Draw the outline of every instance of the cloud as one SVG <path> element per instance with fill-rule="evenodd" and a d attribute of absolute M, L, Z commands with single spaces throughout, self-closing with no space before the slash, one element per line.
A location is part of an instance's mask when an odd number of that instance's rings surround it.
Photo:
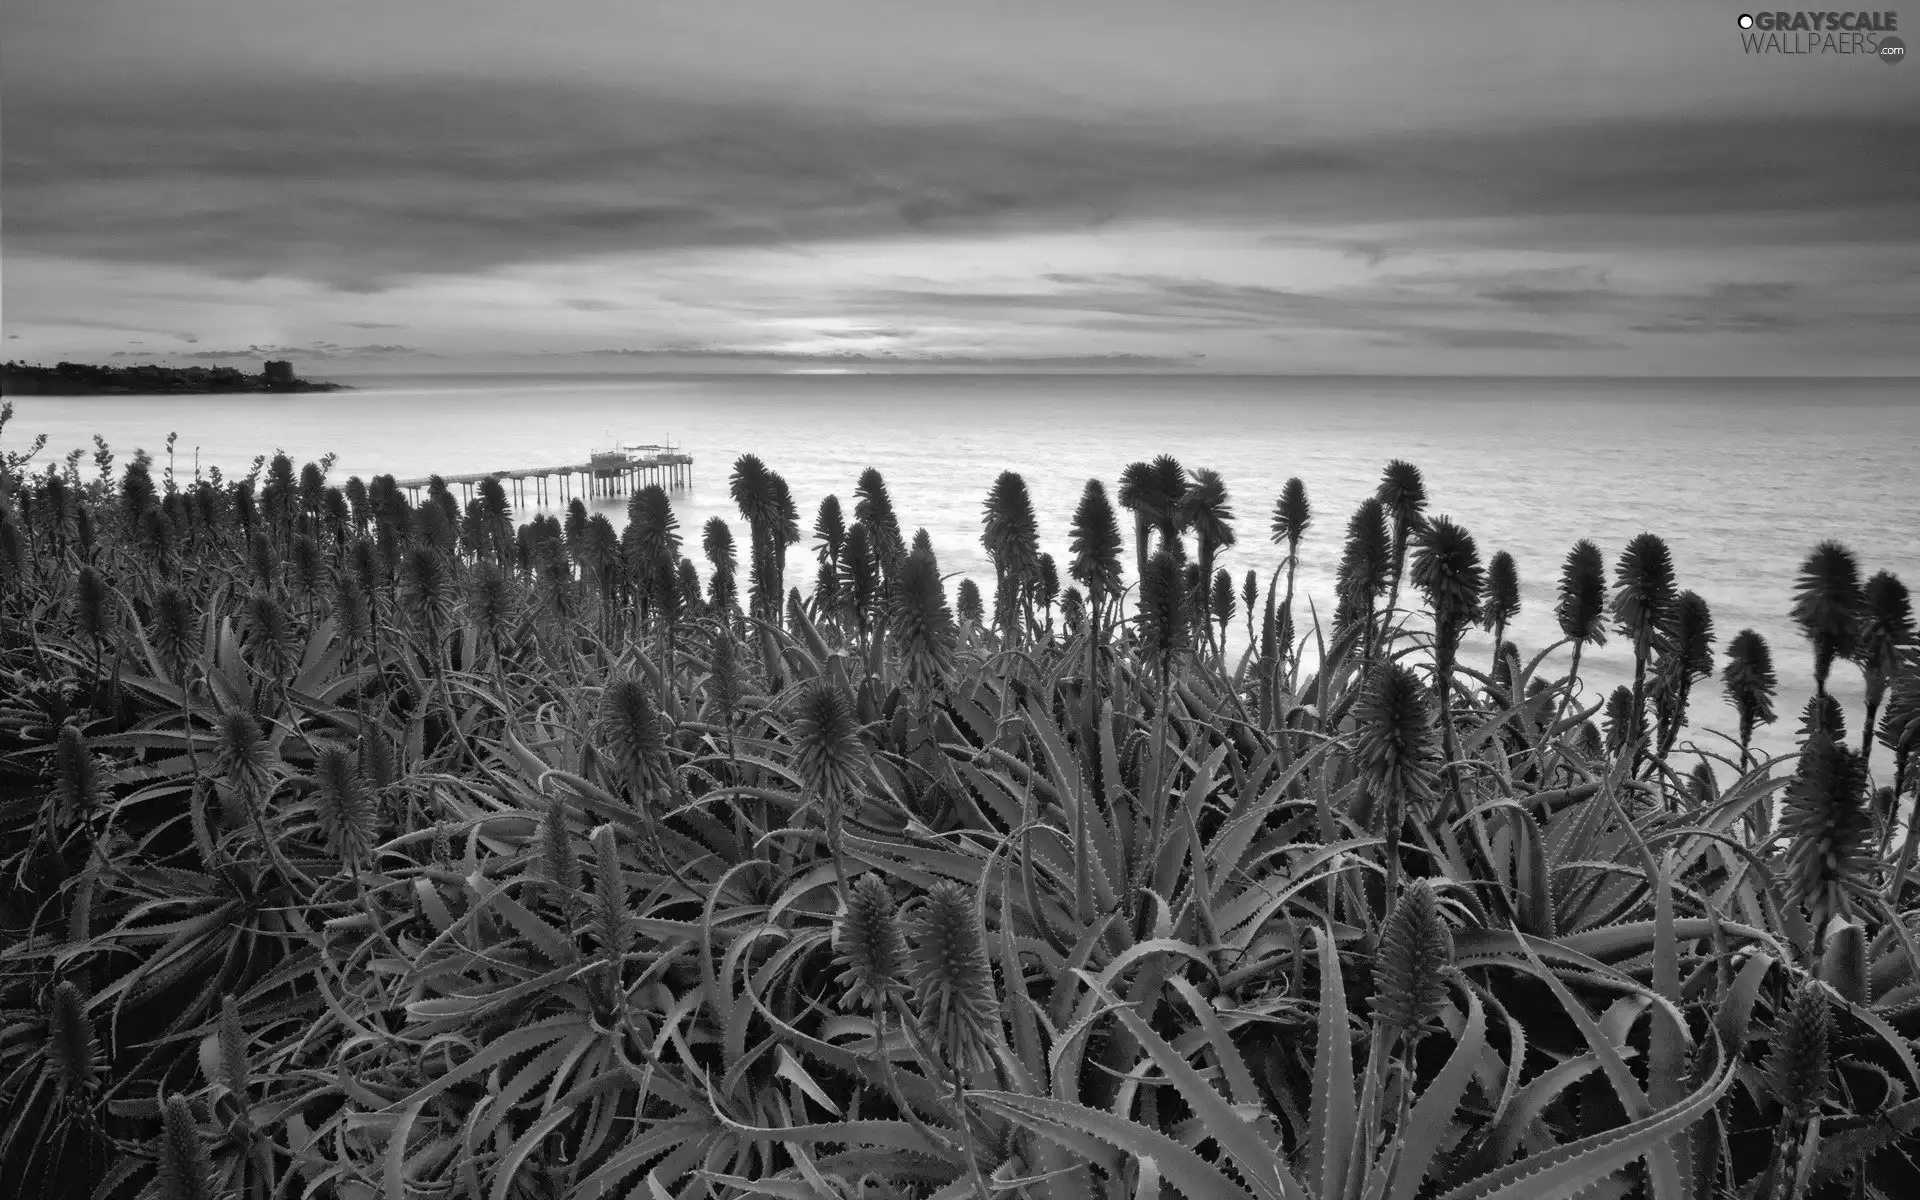
<path fill-rule="evenodd" d="M 564 354 L 569 359 L 605 358 L 662 363 L 722 363 L 851 369 L 964 370 L 1084 370 L 1089 371 L 1191 368 L 1200 362 L 1202 355 L 1154 355 L 1129 353 L 1036 355 L 980 353 L 976 354 L 929 352 L 806 352 L 678 343 L 652 348 L 605 348 Z"/>
<path fill-rule="evenodd" d="M 365 292 L 417 276 L 469 274 L 515 264 L 651 251 L 1093 229 L 1124 220 L 1285 221 L 1303 229 L 1419 219 L 1565 220 L 1603 231 L 1632 221 L 1790 213 L 1834 238 L 1910 240 L 1920 235 L 1908 164 L 1920 156 L 1920 116 L 1617 119 L 1481 132 L 1407 131 L 1330 141 L 1255 133 L 1204 118 L 877 117 L 855 110 L 766 105 L 606 87 L 438 80 L 330 84 L 157 85 L 134 96 L 96 87 L 10 95 L 3 115 L 8 249 L 70 259 L 187 265 L 235 278 L 285 276 Z M 1382 243 L 1347 238 L 1348 254 L 1376 266 L 1390 253 Z"/>
<path fill-rule="evenodd" d="M 1477 298 L 1499 305 L 1534 312 L 1590 312 L 1613 307 L 1623 295 L 1610 285 L 1606 271 L 1589 267 L 1569 267 L 1507 272 L 1491 284 L 1478 288 Z"/>
<path fill-rule="evenodd" d="M 250 345 L 244 349 L 208 350 L 177 353 L 168 357 L 208 361 L 219 361 L 235 359 L 283 358 L 340 362 L 357 360 L 425 357 L 433 358 L 438 356 L 412 346 L 393 344 L 367 344 L 355 346 L 341 346 L 327 341 L 302 346 L 266 345 Z"/>
<path fill-rule="evenodd" d="M 902 339 L 915 336 L 919 331 L 911 328 L 859 327 L 842 329 L 823 329 L 812 331 L 813 335 L 838 340 Z"/>
<path fill-rule="evenodd" d="M 1492 351 L 1620 350 L 1635 344 L 1631 335 L 1746 334 L 1822 330 L 1839 333 L 1912 322 L 1920 291 L 1876 295 L 1845 282 L 1758 279 L 1695 283 L 1616 280 L 1609 269 L 1589 266 L 1465 269 L 1432 265 L 1400 271 L 1313 291 L 1206 279 L 1134 273 L 1048 273 L 1030 290 L 915 288 L 878 288 L 850 293 L 839 300 L 850 311 L 914 316 L 935 324 L 943 321 L 1001 322 L 1009 331 L 1031 325 L 1090 333 L 1154 334 L 1191 340 L 1213 331 L 1259 334 L 1274 340 L 1326 335 L 1358 337 L 1373 345 Z"/>
<path fill-rule="evenodd" d="M 1575 350 L 1617 346 L 1618 342 L 1609 339 L 1561 331 L 1517 328 L 1445 328 L 1419 329 L 1418 334 L 1437 345 L 1453 349 L 1481 349 Z"/>
<path fill-rule="evenodd" d="M 1045 277 L 1051 291 L 953 291 L 937 289 L 879 289 L 851 300 L 856 307 L 878 312 L 990 314 L 1007 313 L 1014 324 L 1034 321 L 1036 312 L 1050 314 L 1054 321 L 1086 330 L 1186 333 L 1216 329 L 1277 334 L 1305 330 L 1399 334 L 1418 332 L 1429 321 L 1458 314 L 1458 304 L 1442 296 L 1397 286 L 1359 286 L 1315 292 L 1252 284 L 1225 283 L 1206 279 L 1126 273 L 1090 274 L 1053 273 Z"/>

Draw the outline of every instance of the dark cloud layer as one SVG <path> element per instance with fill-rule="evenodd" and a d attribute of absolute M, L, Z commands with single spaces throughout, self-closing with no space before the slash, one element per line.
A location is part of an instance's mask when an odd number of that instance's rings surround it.
<path fill-rule="evenodd" d="M 548 83 L 391 82 L 155 86 L 136 96 L 96 89 L 9 95 L 3 114 L 7 251 L 95 261 L 181 265 L 239 278 L 281 274 L 347 289 L 376 290 L 406 278 L 609 253 L 1097 227 L 1120 218 L 1172 216 L 1193 222 L 1285 218 L 1300 225 L 1458 218 L 1747 218 L 1760 213 L 1796 213 L 1840 241 L 1910 241 L 1920 236 L 1920 116 L 1602 120 L 1521 130 L 1378 134 L 1328 142 L 1255 137 L 1193 118 L 1117 121 L 870 118 L 849 111 L 773 107 Z M 1580 294 L 1510 293 L 1507 302 L 1578 306 Z M 1378 264 L 1387 248 L 1356 243 L 1350 252 Z"/>
<path fill-rule="evenodd" d="M 853 314 L 910 314 L 930 321 L 1010 313 L 1009 319 L 1096 333 L 1203 333 L 1233 331 L 1279 339 L 1302 333 L 1366 336 L 1377 344 L 1468 350 L 1559 350 L 1619 348 L 1621 334 L 1765 334 L 1796 330 L 1843 330 L 1867 325 L 1920 327 L 1920 309 L 1871 309 L 1856 297 L 1789 280 L 1632 287 L 1614 283 L 1606 272 L 1587 268 L 1491 270 L 1431 270 L 1382 275 L 1360 283 L 1315 291 L 1146 274 L 1047 274 L 1047 291 L 970 291 L 935 288 L 874 288 L 844 298 Z"/>
<path fill-rule="evenodd" d="M 232 360 L 256 360 L 275 357 L 325 361 L 331 363 L 437 357 L 419 348 L 400 344 L 369 344 L 346 346 L 327 341 L 298 346 L 253 344 L 243 349 L 223 349 L 168 353 L 166 358 L 214 362 L 224 362 Z M 153 358 L 151 354 L 115 352 L 114 357 Z"/>

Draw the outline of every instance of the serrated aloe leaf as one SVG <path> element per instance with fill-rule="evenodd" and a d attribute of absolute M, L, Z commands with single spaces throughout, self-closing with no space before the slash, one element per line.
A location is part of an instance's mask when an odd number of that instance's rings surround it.
<path fill-rule="evenodd" d="M 1446 1064 L 1415 1103 L 1402 1136 L 1402 1143 L 1389 1200 L 1411 1200 L 1417 1194 L 1472 1077 L 1485 1043 L 1485 1011 L 1477 993 L 1465 988 L 1468 1007 L 1466 1023 Z"/>
<path fill-rule="evenodd" d="M 1319 1018 L 1313 1072 L 1312 1113 L 1305 1158 L 1306 1171 L 1317 1194 L 1323 1197 L 1343 1197 L 1348 1169 L 1348 1158 L 1358 1114 L 1344 984 L 1331 931 L 1323 926 L 1318 936 L 1321 971 Z"/>
<path fill-rule="evenodd" d="M 1240 1114 L 1182 1057 L 1129 1008 L 1122 1006 L 1113 1011 L 1202 1121 L 1206 1131 L 1233 1161 L 1241 1176 L 1251 1184 L 1257 1197 L 1300 1197 L 1301 1191 L 1280 1161 L 1279 1148 L 1263 1139 L 1257 1126 Z M 1229 1042 L 1224 1052 L 1238 1057 Z"/>
<path fill-rule="evenodd" d="M 1523 1159 L 1445 1193 L 1439 1200 L 1570 1200 L 1601 1179 L 1661 1146 L 1711 1109 L 1730 1086 L 1734 1076 L 1732 1060 L 1722 1062 L 1706 1084 L 1673 1105 L 1622 1125 Z"/>
<path fill-rule="evenodd" d="M 1132 1156 L 1151 1157 L 1158 1165 L 1164 1178 L 1189 1200 L 1248 1200 L 1248 1190 L 1191 1150 L 1158 1131 L 1107 1112 L 1056 1099 L 990 1091 L 970 1092 L 968 1097 L 1074 1149 L 1083 1145 L 1083 1139 L 1094 1139 Z"/>

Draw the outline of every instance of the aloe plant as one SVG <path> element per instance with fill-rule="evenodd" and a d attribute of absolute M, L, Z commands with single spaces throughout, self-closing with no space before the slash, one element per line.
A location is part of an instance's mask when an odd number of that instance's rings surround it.
<path fill-rule="evenodd" d="M 1070 583 L 1060 595 L 1061 621 L 1064 632 L 1070 637 L 1077 635 L 1085 629 L 1087 624 L 1087 613 L 1085 597 L 1078 587 Z"/>
<path fill-rule="evenodd" d="M 1394 903 L 1400 869 L 1399 844 L 1409 803 L 1430 803 L 1442 761 L 1436 741 L 1436 719 L 1429 693 L 1409 667 L 1389 662 L 1375 668 L 1366 691 L 1354 709 L 1357 732 L 1355 759 L 1369 792 L 1383 805 L 1381 823 L 1385 833 L 1385 894 L 1389 904 Z"/>
<path fill-rule="evenodd" d="M 781 515 L 772 474 L 756 455 L 744 454 L 736 460 L 729 484 L 730 495 L 747 525 L 750 537 L 749 573 L 750 579 L 750 612 L 761 620 L 778 621 L 777 605 L 783 592 L 777 572 L 774 544 L 779 539 Z"/>
<path fill-rule="evenodd" d="M 1790 1008 L 1784 1015 L 1766 1064 L 1767 1086 L 1782 1109 L 1772 1157 L 1764 1181 L 1768 1197 L 1787 1197 L 1799 1194 L 1804 1186 L 1800 1168 L 1809 1129 L 1817 1120 L 1827 1090 L 1832 1017 L 1824 988 L 1817 985 L 1803 985 L 1795 990 Z"/>
<path fill-rule="evenodd" d="M 1259 649 L 1259 636 L 1254 624 L 1259 611 L 1260 593 L 1259 571 L 1255 568 L 1249 568 L 1244 574 L 1240 589 L 1240 605 L 1246 621 L 1249 646 L 1256 651 Z"/>
<path fill-rule="evenodd" d="M 1393 572 L 1393 532 L 1377 496 L 1348 556 L 1337 631 L 1302 617 L 1320 666 L 1283 674 L 1306 493 L 1290 484 L 1277 515 L 1273 588 L 1243 590 L 1259 666 L 1188 653 L 1236 579 L 1188 561 L 1178 503 L 1149 519 L 1139 608 L 1118 631 L 1125 535 L 1097 483 L 1072 515 L 1062 638 L 983 634 L 978 590 L 959 580 L 956 620 L 928 531 L 904 539 L 876 471 L 836 543 L 829 507 L 813 525 L 831 577 L 808 599 L 784 581 L 782 553 L 798 536 L 791 495 L 763 463 L 758 534 L 752 619 L 732 608 L 733 540 L 723 521 L 702 530 L 708 590 L 652 494 L 617 524 L 586 510 L 518 515 L 504 538 L 484 496 L 462 513 L 443 481 L 416 510 L 386 475 L 333 491 L 328 467 L 261 459 L 256 477 L 152 484 L 172 541 L 164 576 L 115 471 L 0 478 L 0 513 L 13 522 L 0 653 L 0 761 L 16 786 L 1 805 L 0 1168 L 23 1195 L 72 1186 L 114 1200 L 166 1185 L 231 1197 L 367 1190 L 485 1197 L 1035 1194 L 1501 1200 L 1633 1186 L 1662 1197 L 1750 1194 L 1898 1191 L 1920 1112 L 1905 1038 L 1914 823 L 1898 838 L 1919 727 L 1911 646 L 1889 657 L 1872 731 L 1894 757 L 1892 787 L 1871 791 L 1837 699 L 1816 693 L 1789 778 L 1750 750 L 1777 687 L 1759 635 L 1734 637 L 1724 677 L 1742 722 L 1743 757 L 1633 769 L 1634 688 L 1608 702 L 1614 746 L 1569 698 L 1609 619 L 1604 562 L 1589 544 L 1570 556 L 1556 616 L 1575 653 L 1570 674 L 1503 652 L 1493 688 L 1461 686 L 1464 629 L 1511 606 L 1461 528 L 1422 512 L 1406 566 L 1431 620 L 1376 622 Z M 1647 641 L 1656 748 L 1671 748 L 1709 627 L 1680 591 Z M 1029 590 L 1045 630 L 1048 586 L 1038 553 Z M 1153 487 L 1192 487 L 1187 472 L 1146 465 Z"/>
<path fill-rule="evenodd" d="M 1916 781 L 1915 756 L 1920 750 L 1920 670 L 1910 661 L 1893 684 L 1878 736 L 1880 741 L 1895 755 L 1893 792 L 1896 799 L 1905 791 L 1920 793 L 1920 781 Z M 1903 900 L 1905 882 L 1920 847 L 1920 819 L 1910 808 L 1904 842 L 1888 894 L 1896 906 Z"/>
<path fill-rule="evenodd" d="M 1418 530 L 1412 577 L 1415 585 L 1424 595 L 1434 623 L 1433 651 L 1441 728 L 1448 770 L 1448 782 L 1456 813 L 1464 815 L 1464 801 L 1453 765 L 1458 757 L 1453 711 L 1453 674 L 1460 641 L 1466 629 L 1479 620 L 1485 577 L 1475 541 L 1467 531 L 1443 515 L 1423 522 Z"/>
<path fill-rule="evenodd" d="M 1910 597 L 1900 579 L 1885 571 L 1875 573 L 1864 586 L 1861 598 L 1860 624 L 1853 652 L 1866 680 L 1866 710 L 1862 730 L 1862 760 L 1870 760 L 1876 717 L 1890 681 L 1899 671 L 1903 657 L 1916 640 Z"/>
<path fill-rule="evenodd" d="M 984 605 L 977 585 L 970 579 L 962 579 L 957 589 L 956 610 L 959 618 L 966 626 L 975 627 L 984 622 Z"/>
<path fill-rule="evenodd" d="M 1219 645 L 1216 657 L 1224 660 L 1226 637 L 1235 613 L 1235 591 L 1231 574 L 1223 568 L 1215 572 L 1208 597 L 1208 610 L 1213 624 L 1217 624 Z"/>
<path fill-rule="evenodd" d="M 1152 539 L 1157 535 L 1158 545 L 1184 562 L 1184 546 L 1181 540 L 1180 508 L 1188 488 L 1187 476 L 1177 460 L 1168 455 L 1162 455 L 1150 462 L 1134 462 L 1122 472 L 1117 498 L 1119 505 L 1134 513 L 1136 558 L 1139 577 L 1144 580 L 1153 546 Z"/>
<path fill-rule="evenodd" d="M 982 543 L 996 568 L 995 623 L 1015 645 L 1025 641 L 1032 623 L 1033 590 L 1039 574 L 1039 547 L 1037 518 L 1023 477 L 1011 470 L 1000 474 L 984 505 Z"/>
<path fill-rule="evenodd" d="M 1394 459 L 1387 464 L 1375 493 L 1391 526 L 1391 561 L 1386 614 L 1389 624 L 1394 620 L 1400 586 L 1404 573 L 1410 540 L 1421 528 L 1428 501 L 1422 473 L 1417 466 L 1404 460 Z"/>
<path fill-rule="evenodd" d="M 1521 612 L 1521 595 L 1516 563 L 1510 553 L 1498 550 L 1489 560 L 1482 603 L 1481 626 L 1494 634 L 1495 666 L 1497 670 L 1506 646 L 1506 629 Z"/>
<path fill-rule="evenodd" d="M 860 475 L 856 488 L 855 519 L 868 530 L 878 563 L 883 572 L 891 570 L 892 566 L 905 552 L 906 545 L 887 485 L 879 470 L 869 467 Z"/>
<path fill-rule="evenodd" d="M 1344 548 L 1337 575 L 1339 606 L 1336 615 L 1336 627 L 1360 626 L 1367 661 L 1372 661 L 1376 639 L 1375 606 L 1395 576 L 1395 559 L 1384 506 L 1378 498 L 1368 498 L 1359 506 L 1349 520 Z"/>
<path fill-rule="evenodd" d="M 1304 484 L 1296 477 L 1288 480 L 1275 504 L 1270 523 L 1273 544 L 1286 546 L 1287 587 L 1285 597 L 1280 607 L 1280 619 L 1290 627 L 1300 543 L 1311 523 L 1312 511 Z M 1283 658 L 1292 651 L 1284 641 L 1279 650 Z"/>
<path fill-rule="evenodd" d="M 830 850 L 843 904 L 848 894 L 844 829 L 847 812 L 861 794 L 868 755 L 860 738 L 852 701 L 837 685 L 828 680 L 818 680 L 802 694 L 794 726 L 796 766 L 809 793 L 820 806 L 826 840 Z"/>
<path fill-rule="evenodd" d="M 1633 689 L 1625 685 L 1617 686 L 1609 695 L 1605 707 L 1607 749 L 1609 753 L 1618 754 L 1629 749 L 1633 744 L 1639 722 Z"/>
<path fill-rule="evenodd" d="M 1628 746 L 1638 746 L 1644 733 L 1647 669 L 1658 632 L 1669 622 L 1678 599 L 1671 552 L 1659 535 L 1644 533 L 1629 541 L 1616 565 L 1611 608 L 1618 632 L 1634 641 L 1634 680 L 1632 688 L 1632 705 L 1626 735 Z"/>
<path fill-rule="evenodd" d="M 1086 723 L 1089 738 L 1097 725 L 1103 674 L 1100 664 L 1108 613 L 1121 592 L 1121 565 L 1122 537 L 1117 519 L 1101 481 L 1091 478 L 1085 484 L 1071 523 L 1069 547 L 1072 556 L 1069 567 L 1071 576 L 1087 588 L 1089 628 L 1087 652 Z"/>
<path fill-rule="evenodd" d="M 1657 752 L 1663 758 L 1669 754 L 1687 720 L 1688 705 L 1693 684 L 1711 677 L 1713 662 L 1712 644 L 1714 639 L 1711 611 L 1706 602 L 1693 591 L 1684 591 L 1678 596 L 1660 636 L 1660 653 L 1656 662 L 1654 691 L 1656 711 L 1658 715 Z"/>
<path fill-rule="evenodd" d="M 1737 712 L 1739 721 L 1738 738 L 1744 770 L 1750 762 L 1752 735 L 1757 724 L 1771 724 L 1776 718 L 1772 705 L 1777 686 L 1769 648 L 1764 638 L 1753 629 L 1744 629 L 1728 643 L 1726 665 L 1723 672 L 1725 692 Z"/>
<path fill-rule="evenodd" d="M 1233 546 L 1236 540 L 1232 525 L 1233 515 L 1229 493 L 1219 473 L 1205 467 L 1192 470 L 1191 480 L 1178 501 L 1174 518 L 1178 528 L 1193 532 L 1196 543 L 1196 563 L 1202 584 L 1200 592 L 1195 598 L 1196 607 L 1204 612 L 1210 607 L 1215 575 L 1215 563 L 1220 552 Z M 1211 627 L 1207 626 L 1207 639 L 1211 647 L 1213 639 Z M 1224 653 L 1224 630 L 1219 650 Z"/>
<path fill-rule="evenodd" d="M 217 1186 L 209 1153 L 197 1120 L 186 1098 L 177 1094 L 168 1097 L 162 1107 L 163 1127 L 157 1150 L 158 1171 L 153 1188 L 159 1200 L 213 1200 L 224 1190 Z"/>
<path fill-rule="evenodd" d="M 1827 680 L 1834 660 L 1852 657 L 1859 636 L 1858 623 L 1864 604 L 1857 559 L 1839 542 L 1828 541 L 1817 546 L 1803 565 L 1796 588 L 1793 617 L 1805 633 L 1813 649 L 1816 693 L 1825 697 Z"/>
<path fill-rule="evenodd" d="M 904 560 L 894 580 L 888 606 L 888 631 L 897 651 L 908 684 L 923 704 L 944 690 L 955 662 L 958 628 L 946 597 L 937 564 L 930 553 L 914 552 Z"/>
<path fill-rule="evenodd" d="M 1791 841 L 1787 859 L 1788 882 L 1794 896 L 1808 910 L 1813 928 L 1823 937 L 1830 917 L 1850 915 L 1869 880 L 1872 821 L 1866 805 L 1867 776 L 1864 761 L 1837 737 L 1818 730 L 1804 744 L 1795 776 L 1787 791 L 1781 828 Z"/>
<path fill-rule="evenodd" d="M 880 563 L 865 523 L 857 523 L 848 530 L 844 602 L 852 614 L 859 643 L 863 650 L 867 644 L 869 628 L 881 595 Z"/>
<path fill-rule="evenodd" d="M 1139 588 L 1138 641 L 1142 661 L 1157 686 L 1154 709 L 1156 743 L 1164 744 L 1173 677 L 1180 659 L 1191 646 L 1191 622 L 1187 605 L 1190 592 L 1183 581 L 1179 563 L 1168 549 L 1162 547 L 1149 560 Z M 1159 845 L 1165 819 L 1164 770 L 1161 754 L 1153 755 L 1150 783 L 1146 783 L 1145 795 L 1151 824 L 1143 847 L 1149 852 Z"/>

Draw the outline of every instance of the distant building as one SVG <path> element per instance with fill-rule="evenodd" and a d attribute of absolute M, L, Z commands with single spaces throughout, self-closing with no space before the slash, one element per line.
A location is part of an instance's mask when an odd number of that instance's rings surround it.
<path fill-rule="evenodd" d="M 291 383 L 294 379 L 291 361 L 283 360 L 266 360 L 263 373 L 266 383 Z"/>

